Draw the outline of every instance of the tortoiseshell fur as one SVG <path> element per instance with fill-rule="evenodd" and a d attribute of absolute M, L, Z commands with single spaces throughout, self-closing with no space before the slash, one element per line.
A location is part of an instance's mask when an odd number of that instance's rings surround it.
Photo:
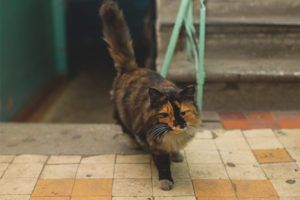
<path fill-rule="evenodd" d="M 124 18 L 116 3 L 112 0 L 108 0 L 101 6 L 100 13 L 103 23 L 104 40 L 107 42 L 109 51 L 114 61 L 114 65 L 117 71 L 117 75 L 114 81 L 111 96 L 115 110 L 114 117 L 122 127 L 124 131 L 130 134 L 138 140 L 145 143 L 153 157 L 159 173 L 159 185 L 162 190 L 170 190 L 173 185 L 173 181 L 170 169 L 170 158 L 174 161 L 182 161 L 183 157 L 178 152 L 194 137 L 195 128 L 199 126 L 201 122 L 197 109 L 194 102 L 194 96 L 195 90 L 193 86 L 182 89 L 177 88 L 175 84 L 165 79 L 155 72 L 148 69 L 138 68 L 136 63 L 130 35 Z"/>

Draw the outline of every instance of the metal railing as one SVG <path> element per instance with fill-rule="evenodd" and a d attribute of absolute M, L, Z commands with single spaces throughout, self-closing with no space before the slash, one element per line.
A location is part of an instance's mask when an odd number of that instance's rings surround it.
<path fill-rule="evenodd" d="M 192 60 L 190 59 L 194 58 L 195 65 L 196 71 L 197 91 L 197 95 L 196 100 L 199 112 L 202 113 L 203 89 L 204 82 L 205 78 L 204 64 L 205 46 L 205 32 L 206 10 L 206 4 L 205 0 L 199 0 L 201 5 L 200 12 L 200 16 L 199 36 L 197 37 L 196 29 L 194 25 L 193 14 L 193 0 L 182 0 L 180 5 L 175 23 L 167 50 L 163 63 L 161 75 L 166 78 L 169 67 L 171 61 L 176 47 L 181 28 L 184 24 L 185 31 L 187 36 L 186 45 L 187 59 Z"/>

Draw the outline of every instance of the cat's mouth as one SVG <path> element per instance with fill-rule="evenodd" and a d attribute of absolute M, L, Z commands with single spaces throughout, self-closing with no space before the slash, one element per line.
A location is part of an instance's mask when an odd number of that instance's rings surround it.
<path fill-rule="evenodd" d="M 178 128 L 176 127 L 171 130 L 167 132 L 174 134 L 179 134 L 185 131 L 186 131 L 187 127 L 183 128 Z"/>

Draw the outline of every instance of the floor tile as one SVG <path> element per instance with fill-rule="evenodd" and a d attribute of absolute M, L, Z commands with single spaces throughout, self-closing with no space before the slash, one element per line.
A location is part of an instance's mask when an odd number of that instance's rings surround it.
<path fill-rule="evenodd" d="M 80 164 L 78 169 L 76 177 L 79 178 L 113 178 L 114 166 L 116 165 L 112 164 L 93 163 L 87 163 L 83 164 Z"/>
<path fill-rule="evenodd" d="M 146 155 L 140 154 L 142 155 L 117 155 L 116 163 L 130 164 L 145 163 L 150 163 L 151 157 L 149 154 L 144 154 Z"/>
<path fill-rule="evenodd" d="M 221 120 L 220 122 L 206 122 L 201 124 L 201 129 L 205 130 L 209 130 L 222 129 L 223 127 L 222 122 L 221 124 Z"/>
<path fill-rule="evenodd" d="M 31 164 L 27 163 L 14 163 L 9 166 L 4 175 L 5 178 L 38 178 L 40 174 L 43 167 L 43 163 L 35 163 Z"/>
<path fill-rule="evenodd" d="M 72 198 L 70 197 L 31 197 L 30 200 L 69 200 Z"/>
<path fill-rule="evenodd" d="M 270 181 L 266 180 L 233 180 L 234 188 L 235 186 L 236 190 L 239 199 L 242 198 L 256 198 L 261 197 L 259 198 L 266 197 L 276 197 L 278 196 Z"/>
<path fill-rule="evenodd" d="M 274 196 L 272 197 L 264 197 L 258 198 L 260 197 L 256 198 L 239 198 L 239 200 L 279 200 L 279 197 Z"/>
<path fill-rule="evenodd" d="M 28 200 L 30 199 L 30 195 L 0 195 L 0 200 Z"/>
<path fill-rule="evenodd" d="M 0 166 L 0 179 L 6 170 L 9 164 L 7 163 L 1 163 Z"/>
<path fill-rule="evenodd" d="M 76 177 L 76 173 L 78 168 L 78 164 L 64 164 L 62 165 L 46 165 L 42 173 L 41 178 L 42 179 L 61 179 L 74 178 Z"/>
<path fill-rule="evenodd" d="M 244 138 L 239 139 L 241 138 L 225 139 L 217 139 L 219 138 L 215 139 L 215 140 L 217 147 L 220 151 L 229 150 L 250 150 L 250 148 L 248 144 Z"/>
<path fill-rule="evenodd" d="M 263 171 L 260 167 L 259 165 L 253 164 L 237 164 L 235 165 L 226 165 L 226 169 L 230 178 L 232 179 L 239 180 L 261 180 L 266 179 L 265 175 Z"/>
<path fill-rule="evenodd" d="M 300 198 L 300 196 L 296 196 L 292 197 L 280 197 L 280 200 L 299 200 Z"/>
<path fill-rule="evenodd" d="M 154 198 L 152 197 L 113 197 L 112 200 L 154 200 Z"/>
<path fill-rule="evenodd" d="M 190 174 L 193 180 L 194 179 L 228 179 L 228 177 L 224 166 L 222 165 L 224 164 L 192 164 L 188 167 L 190 167 Z"/>
<path fill-rule="evenodd" d="M 72 190 L 74 183 L 74 179 L 44 179 L 38 181 L 32 195 L 34 197 L 43 197 L 48 196 L 46 197 L 61 196 L 70 196 L 72 192 Z"/>
<path fill-rule="evenodd" d="M 206 130 L 203 130 L 196 132 L 195 137 L 195 139 L 212 139 L 213 137 L 212 133 L 210 132 L 212 131 Z"/>
<path fill-rule="evenodd" d="M 175 181 L 172 189 L 168 191 L 165 191 L 159 188 L 158 184 L 159 180 L 157 179 L 153 179 L 152 184 L 153 182 L 153 195 L 156 196 L 173 196 L 171 197 L 179 196 L 183 196 L 194 195 L 194 192 L 192 182 L 190 179 L 179 179 Z"/>
<path fill-rule="evenodd" d="M 172 177 L 174 180 L 181 179 L 190 179 L 189 168 L 186 162 L 177 163 L 173 162 L 171 164 L 171 169 Z M 151 165 L 152 169 L 152 178 L 158 178 L 158 172 L 156 167 L 153 162 Z"/>
<path fill-rule="evenodd" d="M 276 135 L 278 139 L 283 145 L 286 148 L 299 148 L 300 140 L 299 133 L 300 135 L 300 130 L 298 129 L 296 129 L 292 131 L 292 129 L 289 131 L 285 129 L 284 130 L 280 130 L 280 132 L 277 132 Z"/>
<path fill-rule="evenodd" d="M 242 164 L 256 164 L 257 162 L 257 161 L 255 157 L 252 152 L 253 151 L 247 150 L 236 150 L 232 151 L 228 150 L 224 150 L 220 151 L 221 156 L 225 164 L 227 163 Z"/>
<path fill-rule="evenodd" d="M 47 163 L 50 164 L 76 164 L 80 162 L 81 158 L 81 156 L 51 156 L 48 161 Z"/>
<path fill-rule="evenodd" d="M 246 116 L 242 113 L 226 112 L 219 112 L 220 119 L 223 120 L 246 120 Z"/>
<path fill-rule="evenodd" d="M 75 196 L 74 198 L 74 196 L 70 199 L 73 200 L 111 200 L 111 197 L 109 196 L 105 197 L 103 196 L 84 196 L 80 197 L 76 196 L 78 197 Z"/>
<path fill-rule="evenodd" d="M 244 139 L 243 135 L 241 130 L 227 130 L 221 129 L 223 130 L 213 130 L 212 132 L 216 133 L 215 134 L 215 139 L 218 140 L 225 140 L 240 139 Z"/>
<path fill-rule="evenodd" d="M 296 120 L 298 121 L 278 121 L 280 125 L 283 129 L 299 129 L 300 127 L 300 120 Z"/>
<path fill-rule="evenodd" d="M 37 179 L 35 178 L 11 178 L 7 179 L 1 179 L 0 182 L 0 195 L 11 195 L 9 194 L 16 195 L 20 195 L 24 194 L 28 195 L 31 194 L 36 183 Z"/>
<path fill-rule="evenodd" d="M 15 157 L 15 158 L 13 162 L 14 163 L 45 163 L 48 158 L 48 156 L 38 155 L 22 155 Z"/>
<path fill-rule="evenodd" d="M 114 178 L 151 178 L 151 171 L 150 164 L 116 164 Z"/>
<path fill-rule="evenodd" d="M 253 150 L 253 152 L 257 159 L 259 163 L 265 163 L 282 162 L 292 162 L 292 160 L 288 154 L 285 149 L 264 149 L 262 150 Z"/>
<path fill-rule="evenodd" d="M 292 179 L 290 180 L 283 179 L 279 180 L 271 180 L 272 183 L 277 192 L 280 197 L 287 197 L 300 196 L 300 179 Z"/>
<path fill-rule="evenodd" d="M 152 186 L 151 179 L 114 179 L 113 182 L 113 188 L 112 195 L 115 197 L 119 197 L 117 196 L 124 197 L 128 196 L 126 197 L 137 196 L 135 197 L 144 196 L 152 196 Z"/>
<path fill-rule="evenodd" d="M 210 151 L 196 151 L 190 152 L 192 151 L 186 151 L 185 156 L 186 154 L 186 159 L 189 164 L 206 163 L 222 163 L 220 156 L 217 150 L 212 150 Z"/>
<path fill-rule="evenodd" d="M 268 149 L 283 148 L 282 144 L 279 141 L 276 137 L 272 130 L 268 129 L 259 129 L 255 130 L 243 131 L 244 134 L 249 144 L 252 149 Z"/>
<path fill-rule="evenodd" d="M 115 159 L 116 155 L 114 154 L 110 154 L 112 155 L 106 155 L 94 156 L 82 158 L 81 163 L 98 163 L 109 164 L 113 164 L 115 163 Z"/>
<path fill-rule="evenodd" d="M 74 188 L 72 194 L 72 196 L 111 196 L 112 190 L 112 179 L 76 179 L 75 182 Z"/>
<path fill-rule="evenodd" d="M 0 163 L 10 163 L 15 157 L 15 155 L 0 155 Z"/>
<path fill-rule="evenodd" d="M 280 124 L 276 121 L 249 121 L 249 122 L 251 125 L 252 129 L 260 129 L 264 128 L 273 129 L 281 129 L 281 128 Z"/>
<path fill-rule="evenodd" d="M 282 111 L 273 111 L 272 114 L 276 120 L 285 121 L 295 120 L 299 120 L 300 118 L 300 112 L 283 111 Z"/>
<path fill-rule="evenodd" d="M 196 200 L 196 197 L 192 196 L 179 196 L 175 197 L 174 196 L 170 197 L 155 197 L 155 200 Z"/>
<path fill-rule="evenodd" d="M 207 151 L 212 150 L 216 150 L 216 146 L 213 140 L 194 139 L 185 147 L 186 152 L 187 151 L 198 151 L 202 150 Z"/>
<path fill-rule="evenodd" d="M 228 121 L 222 120 L 222 123 L 225 129 L 242 129 L 244 130 L 251 129 L 251 124 L 246 120 L 232 120 Z"/>
<path fill-rule="evenodd" d="M 267 112 L 251 112 L 253 113 L 248 113 L 247 115 L 249 120 L 254 121 L 267 121 L 274 120 L 273 115 L 272 117 L 271 113 Z"/>
<path fill-rule="evenodd" d="M 262 169 L 264 170 L 266 174 L 269 179 L 292 179 L 296 178 L 300 179 L 300 168 L 294 163 L 274 163 L 270 164 L 265 164 L 261 165 Z"/>
<path fill-rule="evenodd" d="M 197 199 L 214 199 L 214 198 L 218 199 L 218 197 L 226 198 L 227 197 L 235 199 L 235 193 L 231 183 L 229 180 L 222 180 L 211 179 L 207 180 L 194 180 L 193 182 L 195 191 L 195 195 L 199 198 Z"/>
<path fill-rule="evenodd" d="M 299 144 L 299 148 L 288 148 L 287 150 L 289 154 L 290 156 L 291 154 L 292 159 L 297 160 L 295 161 L 300 162 L 300 146 Z"/>

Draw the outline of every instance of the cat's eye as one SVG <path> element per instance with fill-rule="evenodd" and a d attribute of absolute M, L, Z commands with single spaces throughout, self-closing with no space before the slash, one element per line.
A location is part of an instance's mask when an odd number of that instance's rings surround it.
<path fill-rule="evenodd" d="M 169 117 L 169 114 L 167 113 L 159 113 L 159 116 L 163 118 L 165 118 Z"/>
<path fill-rule="evenodd" d="M 181 111 L 180 116 L 184 116 L 186 113 L 187 112 L 182 112 Z"/>

